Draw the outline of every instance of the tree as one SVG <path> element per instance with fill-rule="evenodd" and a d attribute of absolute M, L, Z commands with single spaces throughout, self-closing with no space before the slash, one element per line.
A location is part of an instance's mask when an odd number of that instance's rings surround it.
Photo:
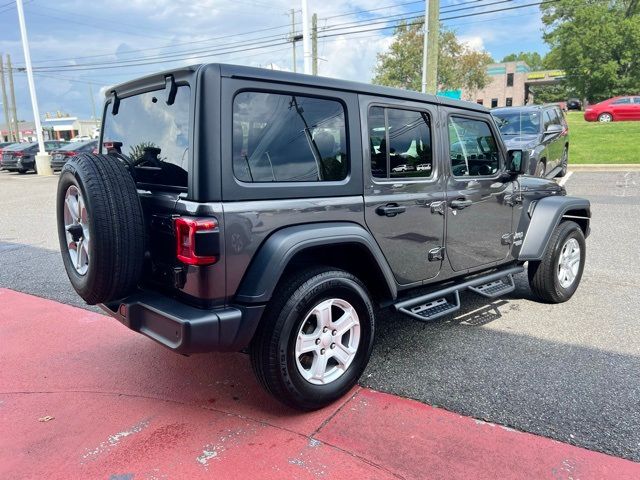
<path fill-rule="evenodd" d="M 377 84 L 419 91 L 421 86 L 423 43 L 423 22 L 417 22 L 409 24 L 401 22 L 394 32 L 395 38 L 387 51 L 378 54 L 375 75 L 372 81 Z M 458 89 L 475 90 L 480 89 L 487 85 L 490 79 L 486 72 L 486 65 L 493 61 L 487 52 L 475 50 L 460 42 L 453 31 L 441 28 L 439 42 L 438 77 L 438 90 L 453 90 Z"/>
<path fill-rule="evenodd" d="M 551 54 L 557 63 L 558 68 L 562 68 L 566 73 L 566 83 L 568 88 L 576 91 L 581 97 L 593 102 L 617 95 L 640 92 L 640 5 L 638 0 L 610 0 L 606 2 L 595 0 L 561 0 L 542 5 L 542 19 L 547 28 L 544 39 L 551 47 Z"/>
<path fill-rule="evenodd" d="M 517 53 L 512 53 L 506 56 L 502 60 L 502 62 L 506 62 L 523 61 L 533 70 L 541 70 L 545 68 L 544 61 L 543 57 L 539 53 L 535 52 L 521 52 Z"/>

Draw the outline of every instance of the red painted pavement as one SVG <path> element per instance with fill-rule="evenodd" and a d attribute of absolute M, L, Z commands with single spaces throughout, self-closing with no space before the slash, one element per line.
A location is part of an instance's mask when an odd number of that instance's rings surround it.
<path fill-rule="evenodd" d="M 247 356 L 240 354 L 205 354 L 182 358 L 102 315 L 0 288 L 0 478 L 102 479 L 227 478 L 303 479 L 307 478 L 368 479 L 404 478 L 435 479 L 463 478 L 640 479 L 640 464 L 597 453 L 468 418 L 402 398 L 358 388 L 339 403 L 318 412 L 303 414 L 283 408 L 259 389 L 250 370 Z M 53 420 L 38 421 L 47 415 Z"/>

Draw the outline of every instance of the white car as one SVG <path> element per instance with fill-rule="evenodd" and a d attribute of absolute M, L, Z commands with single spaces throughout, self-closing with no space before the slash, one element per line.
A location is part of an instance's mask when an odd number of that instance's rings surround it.
<path fill-rule="evenodd" d="M 82 136 L 77 136 L 71 139 L 70 142 L 80 142 L 91 141 L 92 139 L 90 136 L 86 135 L 80 135 Z"/>
<path fill-rule="evenodd" d="M 420 164 L 418 165 L 417 166 L 417 171 L 428 171 L 432 169 L 432 166 L 429 164 Z"/>
<path fill-rule="evenodd" d="M 392 168 L 392 171 L 395 172 L 404 172 L 412 170 L 414 170 L 416 169 L 412 166 L 405 164 L 401 164 L 403 165 L 399 165 L 396 167 Z"/>

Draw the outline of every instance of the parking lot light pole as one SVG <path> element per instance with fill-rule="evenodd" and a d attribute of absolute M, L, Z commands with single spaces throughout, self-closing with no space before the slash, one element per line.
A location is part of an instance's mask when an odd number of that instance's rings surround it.
<path fill-rule="evenodd" d="M 27 34 L 22 0 L 16 0 L 16 4 L 18 12 L 18 16 L 26 67 L 28 82 L 30 93 L 39 148 L 38 154 L 36 156 L 36 161 L 37 173 L 40 175 L 52 175 L 53 173 L 50 164 L 50 157 L 45 150 L 42 127 L 41 125 L 36 93 L 34 82 Z"/>

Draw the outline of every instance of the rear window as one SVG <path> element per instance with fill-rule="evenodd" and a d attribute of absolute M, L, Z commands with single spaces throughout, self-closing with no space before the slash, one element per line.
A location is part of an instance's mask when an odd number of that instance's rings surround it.
<path fill-rule="evenodd" d="M 153 91 L 121 99 L 117 114 L 113 115 L 111 103 L 107 107 L 104 125 L 102 152 L 106 153 L 113 148 L 118 148 L 122 154 L 135 169 L 137 182 L 149 185 L 176 187 L 186 189 L 188 185 L 188 162 L 190 103 L 190 86 L 178 86 L 175 101 L 170 105 L 166 104 L 167 95 L 166 90 Z"/>

